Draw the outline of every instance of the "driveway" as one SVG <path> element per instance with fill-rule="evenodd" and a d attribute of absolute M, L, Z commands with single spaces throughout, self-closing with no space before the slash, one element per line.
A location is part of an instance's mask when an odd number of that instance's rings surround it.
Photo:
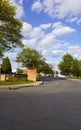
<path fill-rule="evenodd" d="M 67 80 L 53 79 L 55 80 L 45 81 L 45 83 L 43 85 L 32 87 L 23 88 L 14 90 L 2 89 L 0 89 L 0 130 L 81 130 L 81 81 Z"/>

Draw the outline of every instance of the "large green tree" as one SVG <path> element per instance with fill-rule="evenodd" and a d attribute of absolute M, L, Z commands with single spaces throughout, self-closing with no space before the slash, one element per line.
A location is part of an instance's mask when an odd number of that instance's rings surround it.
<path fill-rule="evenodd" d="M 61 74 L 68 75 L 73 73 L 73 69 L 74 59 L 72 55 L 67 53 L 68 54 L 65 54 L 62 58 L 62 60 L 58 65 L 59 70 L 60 68 Z"/>
<path fill-rule="evenodd" d="M 5 73 L 11 73 L 12 69 L 10 61 L 11 60 L 7 57 L 3 59 L 2 64 L 2 71 Z"/>
<path fill-rule="evenodd" d="M 38 70 L 39 73 L 42 72 L 45 74 L 54 74 L 54 70 L 53 66 L 49 64 L 44 61 L 43 62 L 42 61 L 40 65 L 39 63 Z"/>
<path fill-rule="evenodd" d="M 45 62 L 45 58 L 43 58 L 42 54 L 40 54 L 37 50 L 28 48 L 24 49 L 20 52 L 16 58 L 16 62 L 17 62 L 19 63 L 17 64 L 22 63 L 22 66 L 28 68 L 36 68 L 38 73 L 42 72 L 46 74 L 53 74 L 54 73 L 53 68 L 53 66 L 48 64 L 48 63 Z"/>
<path fill-rule="evenodd" d="M 28 48 L 24 49 L 17 55 L 16 60 L 19 64 L 19 62 L 22 63 L 22 66 L 28 68 L 38 68 L 40 64 L 42 64 L 45 60 L 41 54 L 36 50 L 34 49 L 33 49 Z"/>
<path fill-rule="evenodd" d="M 73 75 L 79 77 L 77 76 L 81 76 L 81 61 L 79 61 L 79 60 L 75 58 L 73 63 L 73 67 L 72 71 Z"/>
<path fill-rule="evenodd" d="M 70 54 L 65 54 L 62 58 L 62 60 L 58 65 L 59 70 L 60 68 L 61 74 L 68 75 L 72 74 L 73 75 L 79 77 L 77 76 L 81 76 L 81 61 L 76 58 L 75 58 Z"/>
<path fill-rule="evenodd" d="M 13 48 L 17 46 L 21 46 L 22 45 L 21 42 L 21 38 L 23 37 L 21 33 L 22 23 L 20 20 L 15 17 L 16 15 L 16 10 L 15 6 L 13 6 L 10 2 L 10 0 L 0 0 L 0 56 L 2 56 L 3 52 L 8 50 L 9 49 Z"/>

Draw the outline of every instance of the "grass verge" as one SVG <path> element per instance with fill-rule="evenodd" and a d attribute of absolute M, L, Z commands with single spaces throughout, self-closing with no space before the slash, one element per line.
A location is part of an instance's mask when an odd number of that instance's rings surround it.
<path fill-rule="evenodd" d="M 19 79 L 17 80 L 5 81 L 0 81 L 0 85 L 11 85 L 22 84 L 26 84 L 33 83 L 33 81 L 29 81 L 24 79 Z"/>

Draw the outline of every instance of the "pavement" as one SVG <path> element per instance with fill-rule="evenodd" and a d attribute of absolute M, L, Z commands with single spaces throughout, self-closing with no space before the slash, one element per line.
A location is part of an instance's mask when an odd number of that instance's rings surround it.
<path fill-rule="evenodd" d="M 22 89 L 18 89 L 11 91 L 8 89 L 0 90 L 0 130 L 81 130 L 81 81 L 69 80 L 56 79 L 52 81 L 45 81 L 43 85 L 35 87 L 25 87 Z"/>
<path fill-rule="evenodd" d="M 26 84 L 22 84 L 10 85 L 0 85 L 0 89 L 11 89 L 9 90 L 17 89 L 25 87 L 37 86 L 43 84 L 43 81 L 37 81 L 32 83 Z"/>

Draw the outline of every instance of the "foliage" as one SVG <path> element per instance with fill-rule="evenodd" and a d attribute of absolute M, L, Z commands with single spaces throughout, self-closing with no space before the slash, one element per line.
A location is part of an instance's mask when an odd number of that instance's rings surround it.
<path fill-rule="evenodd" d="M 2 71 L 5 73 L 11 73 L 12 70 L 10 61 L 8 57 L 7 57 L 3 59 L 2 66 Z"/>
<path fill-rule="evenodd" d="M 58 64 L 58 68 L 61 70 L 61 74 L 68 75 L 71 73 L 72 73 L 73 64 L 74 60 L 72 56 L 73 55 L 71 55 L 67 53 L 68 54 L 66 54 L 62 57 L 62 61 Z"/>
<path fill-rule="evenodd" d="M 21 46 L 22 45 L 20 39 L 23 37 L 21 33 L 22 24 L 20 20 L 15 17 L 16 13 L 16 8 L 11 4 L 9 0 L 0 0 L 0 56 L 2 56 L 4 51 L 8 51 L 6 50 L 13 48 L 17 46 Z"/>
<path fill-rule="evenodd" d="M 23 70 L 19 68 L 17 68 L 17 72 L 18 74 L 22 74 L 24 70 Z"/>
<path fill-rule="evenodd" d="M 54 74 L 53 66 L 48 64 L 49 63 L 43 62 L 41 64 L 40 63 L 38 67 L 37 70 L 38 68 L 38 73 L 43 72 L 45 74 Z"/>
<path fill-rule="evenodd" d="M 73 72 L 73 75 L 78 77 L 79 76 L 81 75 L 81 61 L 79 61 L 79 60 L 75 58 L 74 60 L 72 74 Z"/>
<path fill-rule="evenodd" d="M 27 48 L 25 49 L 24 49 L 20 52 L 16 58 L 17 63 L 18 62 L 21 62 L 23 67 L 30 68 L 38 68 L 39 65 L 45 60 L 41 54 L 36 50 L 28 48 Z"/>
<path fill-rule="evenodd" d="M 42 80 L 38 77 L 37 76 L 36 81 L 40 81 Z"/>
<path fill-rule="evenodd" d="M 43 57 L 38 51 L 33 49 L 27 48 L 28 49 L 23 49 L 18 55 L 16 58 L 16 62 L 19 62 L 17 63 L 21 62 L 23 67 L 30 68 L 36 68 L 38 73 L 43 72 L 46 74 L 51 74 L 49 73 L 53 74 L 54 73 L 53 70 L 53 66 L 46 63 L 44 58 Z"/>
<path fill-rule="evenodd" d="M 71 75 L 69 74 L 79 77 L 77 76 L 81 76 L 81 61 L 80 61 L 72 56 L 73 55 L 67 54 L 65 54 L 62 58 L 62 60 L 58 65 L 59 70 L 60 68 L 61 74 L 67 75 Z"/>

